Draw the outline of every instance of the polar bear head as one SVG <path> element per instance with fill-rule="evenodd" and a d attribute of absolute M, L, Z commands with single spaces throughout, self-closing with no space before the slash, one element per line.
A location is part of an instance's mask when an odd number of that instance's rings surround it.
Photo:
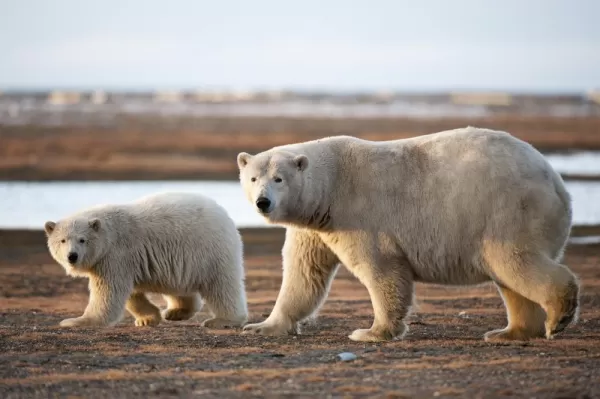
<path fill-rule="evenodd" d="M 48 248 L 53 258 L 64 267 L 68 274 L 73 275 L 80 275 L 84 274 L 96 265 L 99 259 L 104 255 L 107 250 L 108 244 L 107 234 L 105 227 L 100 219 L 96 218 L 78 217 L 74 217 L 57 222 L 50 221 L 46 222 L 44 228 L 46 233 Z"/>
<path fill-rule="evenodd" d="M 237 161 L 240 172 L 240 181 L 247 198 L 258 212 L 269 222 L 274 223 L 290 221 L 303 211 L 304 204 L 311 201 L 306 197 L 310 195 L 309 184 L 311 179 L 309 158 L 305 155 L 293 153 L 281 150 L 263 152 L 254 156 L 244 152 L 238 154 Z"/>

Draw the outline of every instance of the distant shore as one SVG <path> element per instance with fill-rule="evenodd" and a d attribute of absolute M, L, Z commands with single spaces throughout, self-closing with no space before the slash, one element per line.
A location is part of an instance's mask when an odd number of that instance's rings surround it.
<path fill-rule="evenodd" d="M 373 140 L 387 140 L 407 138 L 470 125 L 508 131 L 545 152 L 568 152 L 584 150 L 600 150 L 600 117 L 549 117 L 502 115 L 467 118 L 390 118 L 242 117 L 139 115 L 118 115 L 105 124 L 93 122 L 93 115 L 80 115 L 82 123 L 73 122 L 64 126 L 48 126 L 44 124 L 12 125 L 0 124 L 0 180 L 218 180 L 235 180 L 239 177 L 235 157 L 241 151 L 255 153 L 274 146 L 342 134 Z M 564 176 L 581 180 L 595 179 L 595 176 Z"/>

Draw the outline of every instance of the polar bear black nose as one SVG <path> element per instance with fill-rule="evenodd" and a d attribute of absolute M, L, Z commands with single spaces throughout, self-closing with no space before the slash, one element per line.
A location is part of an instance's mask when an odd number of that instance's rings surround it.
<path fill-rule="evenodd" d="M 76 262 L 78 258 L 78 254 L 74 252 L 70 252 L 68 255 L 68 261 L 72 264 Z"/>
<path fill-rule="evenodd" d="M 263 212 L 266 212 L 269 208 L 271 204 L 271 202 L 268 198 L 264 197 L 259 197 L 256 202 L 256 206 Z"/>

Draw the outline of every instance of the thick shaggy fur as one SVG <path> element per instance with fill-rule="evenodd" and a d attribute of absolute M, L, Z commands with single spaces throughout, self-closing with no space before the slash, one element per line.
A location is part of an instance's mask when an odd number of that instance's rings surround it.
<path fill-rule="evenodd" d="M 342 136 L 277 147 L 253 156 L 244 152 L 237 155 L 241 182 L 249 201 L 258 208 L 258 198 L 268 199 L 269 207 L 259 211 L 270 222 L 288 227 L 283 252 L 283 283 L 273 311 L 263 323 L 246 325 L 245 331 L 277 335 L 297 332 L 299 322 L 313 313 L 324 300 L 339 263 L 343 264 L 368 288 L 374 311 L 372 328 L 355 330 L 349 337 L 357 341 L 380 341 L 401 337 L 408 331 L 404 321 L 412 304 L 414 282 L 465 285 L 495 282 L 507 308 L 508 324 L 506 328 L 487 332 L 486 340 L 524 340 L 543 336 L 550 338 L 576 319 L 579 302 L 579 286 L 575 275 L 560 262 L 570 232 L 572 215 L 571 202 L 562 180 L 541 154 L 530 145 L 504 132 L 469 127 L 403 140 L 376 142 Z"/>
<path fill-rule="evenodd" d="M 63 320 L 60 326 L 108 326 L 119 322 L 125 308 L 133 315 L 137 326 L 156 325 L 162 320 L 159 309 L 147 299 L 145 292 L 163 293 L 168 305 L 163 315 L 166 320 L 183 320 L 191 318 L 202 307 L 204 299 L 214 316 L 202 324 L 210 328 L 242 326 L 247 320 L 247 308 L 244 279 L 242 240 L 234 223 L 223 208 L 213 200 L 197 194 L 177 193 L 162 193 L 149 196 L 128 204 L 98 206 L 75 214 L 58 222 L 47 222 L 45 226 L 50 254 L 71 276 L 89 278 L 90 297 L 88 306 L 81 317 Z"/>

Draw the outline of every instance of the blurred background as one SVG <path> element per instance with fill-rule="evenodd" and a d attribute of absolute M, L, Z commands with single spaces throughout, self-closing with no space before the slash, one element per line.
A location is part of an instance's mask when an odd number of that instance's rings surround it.
<path fill-rule="evenodd" d="M 214 197 L 226 207 L 240 226 L 264 225 L 242 196 L 237 179 L 236 154 L 241 151 L 256 152 L 278 145 L 345 133 L 373 140 L 397 139 L 471 125 L 508 131 L 540 148 L 563 175 L 574 198 L 576 225 L 589 227 L 600 223 L 600 92 L 600 3 L 596 1 L 439 0 L 411 1 L 306 1 L 294 3 L 273 1 L 127 1 L 24 0 L 4 3 L 0 17 L 0 228 L 40 229 L 46 219 L 57 219 L 77 209 L 99 203 L 125 201 L 160 190 L 198 191 Z"/>

